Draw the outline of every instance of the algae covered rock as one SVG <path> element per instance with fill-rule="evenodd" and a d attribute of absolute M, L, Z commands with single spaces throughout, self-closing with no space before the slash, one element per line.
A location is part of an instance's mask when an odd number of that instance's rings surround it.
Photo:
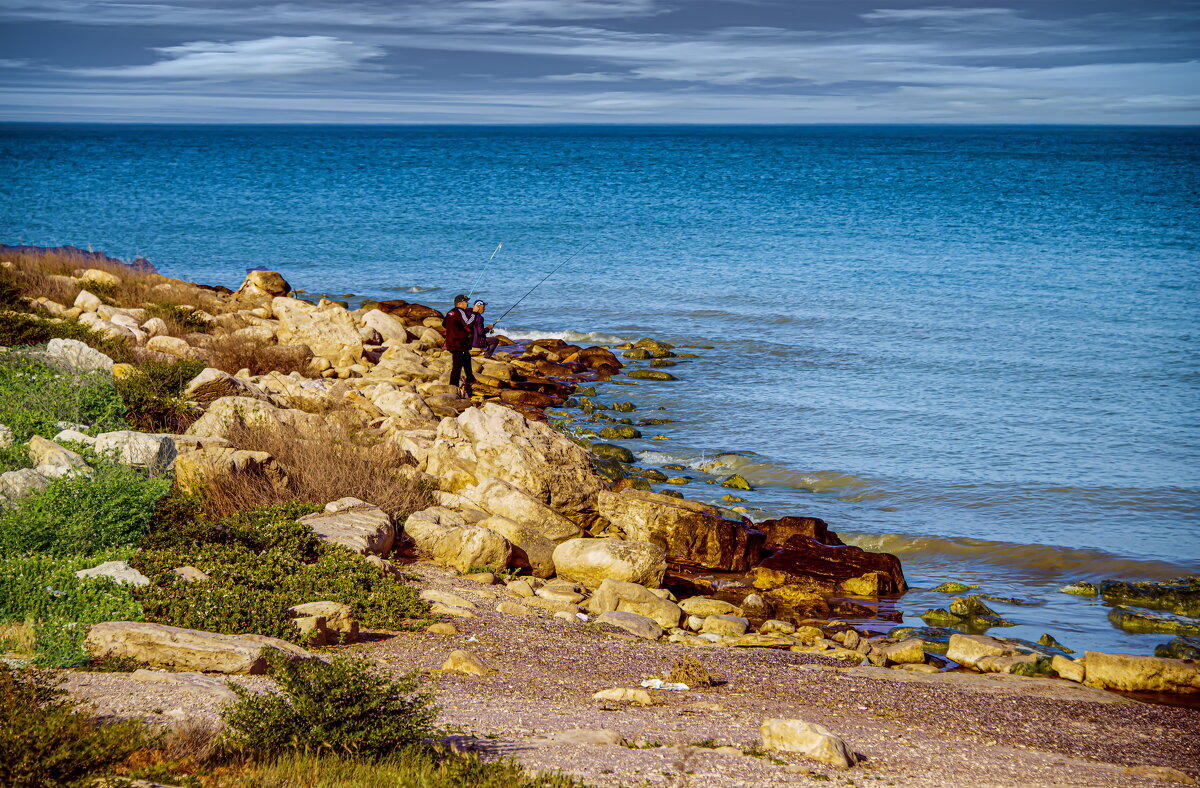
<path fill-rule="evenodd" d="M 659 381 L 675 381 L 679 379 L 676 376 L 670 373 L 657 369 L 642 369 L 629 372 L 627 376 L 634 379 L 652 380 Z"/>
<path fill-rule="evenodd" d="M 1108 619 L 1116 627 L 1128 632 L 1157 633 L 1196 636 L 1200 636 L 1200 619 L 1179 616 L 1163 613 L 1154 613 L 1133 610 L 1123 606 L 1118 606 L 1109 611 Z"/>
<path fill-rule="evenodd" d="M 601 460 L 607 460 L 625 463 L 630 463 L 634 462 L 635 458 L 632 452 L 628 449 L 624 447 L 610 444 L 600 443 L 594 443 L 589 449 L 595 457 Z"/>
<path fill-rule="evenodd" d="M 1080 596 L 1096 596 L 1100 593 L 1094 584 L 1083 581 L 1076 581 L 1060 588 L 1059 592 L 1071 595 Z"/>
<path fill-rule="evenodd" d="M 1099 593 L 1107 604 L 1121 604 L 1166 611 L 1187 616 L 1200 616 L 1200 575 L 1176 578 L 1162 582 L 1141 582 L 1103 581 L 1099 587 Z"/>
<path fill-rule="evenodd" d="M 642 437 L 642 433 L 633 426 L 625 425 L 608 426 L 600 430 L 599 437 L 606 439 L 634 439 Z"/>
<path fill-rule="evenodd" d="M 980 587 L 965 584 L 953 581 L 947 581 L 932 589 L 933 592 L 953 594 L 964 593 L 974 589 L 978 589 Z"/>
<path fill-rule="evenodd" d="M 746 491 L 751 491 L 754 489 L 745 478 L 739 474 L 734 474 L 721 481 L 721 486 Z"/>
<path fill-rule="evenodd" d="M 1155 656 L 1165 658 L 1200 660 L 1200 638 L 1196 637 L 1179 636 L 1166 643 L 1158 645 L 1155 649 Z"/>

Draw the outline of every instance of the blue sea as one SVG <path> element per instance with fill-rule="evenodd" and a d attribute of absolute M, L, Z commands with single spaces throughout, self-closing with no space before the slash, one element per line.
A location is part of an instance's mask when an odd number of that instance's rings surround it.
<path fill-rule="evenodd" d="M 1035 639 L 1046 630 L 1071 647 L 1148 653 L 1169 636 L 1125 634 L 1109 625 L 1105 606 L 1056 591 L 1072 579 L 1161 579 L 1200 571 L 1200 321 L 1200 130 L 1192 128 L 827 126 L 805 127 L 224 127 L 0 126 L 0 242 L 90 247 L 123 258 L 146 256 L 165 274 L 233 288 L 256 265 L 278 270 L 297 288 L 348 300 L 402 298 L 446 309 L 453 293 L 475 289 L 496 317 L 562 261 L 572 258 L 505 318 L 501 331 L 515 337 L 558 336 L 581 342 L 618 342 L 645 336 L 708 348 L 670 370 L 680 381 L 602 385 L 599 399 L 636 401 L 640 416 L 675 419 L 626 444 L 648 465 L 689 465 L 690 497 L 714 502 L 729 490 L 703 482 L 738 471 L 755 486 L 744 505 L 756 519 L 785 514 L 820 516 L 854 543 L 899 554 L 914 589 L 953 579 L 1032 604 L 992 606 L 1020 625 L 998 633 Z M 909 622 L 947 597 L 918 589 L 897 602 Z"/>

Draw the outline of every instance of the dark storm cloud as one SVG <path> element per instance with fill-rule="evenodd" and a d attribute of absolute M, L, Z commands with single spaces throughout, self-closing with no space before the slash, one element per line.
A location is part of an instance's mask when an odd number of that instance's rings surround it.
<path fill-rule="evenodd" d="M 1200 6 L 1194 2 L 1090 2 L 928 3 L 845 0 L 449 0 L 418 2 L 296 2 L 0 0 L 6 116 L 12 119 L 413 122 L 1029 122 L 1195 123 L 1200 117 Z"/>

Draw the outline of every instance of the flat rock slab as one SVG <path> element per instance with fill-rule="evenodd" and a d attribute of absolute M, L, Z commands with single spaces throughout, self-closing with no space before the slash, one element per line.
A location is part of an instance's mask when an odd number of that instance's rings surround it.
<path fill-rule="evenodd" d="M 323 541 L 341 545 L 357 553 L 386 555 L 392 548 L 395 536 L 395 531 L 389 516 L 377 507 L 365 505 L 359 507 L 330 512 L 318 512 L 300 518 L 299 522 L 308 526 Z"/>
<path fill-rule="evenodd" d="M 91 626 L 86 639 L 86 645 L 90 653 L 98 657 L 126 657 L 136 659 L 153 667 L 230 674 L 262 674 L 267 668 L 266 653 L 273 649 L 293 659 L 310 659 L 314 656 L 298 646 L 279 639 L 258 635 L 226 635 L 142 622 L 117 622 L 99 623 Z"/>
<path fill-rule="evenodd" d="M 1112 704 L 1130 704 L 1136 702 L 1110 692 L 1086 687 L 1066 680 L 1017 676 L 1006 674 L 982 674 L 959 672 L 945 672 L 931 674 L 864 665 L 850 668 L 834 668 L 812 665 L 806 669 L 837 670 L 851 675 L 896 682 L 915 682 L 994 692 L 1007 692 L 1022 696 Z"/>

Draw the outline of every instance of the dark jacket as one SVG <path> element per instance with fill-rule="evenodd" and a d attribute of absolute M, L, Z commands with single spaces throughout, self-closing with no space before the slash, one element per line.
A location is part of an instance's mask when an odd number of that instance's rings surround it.
<path fill-rule="evenodd" d="M 472 325 L 473 347 L 478 348 L 487 348 L 488 330 L 487 326 L 484 322 L 482 315 L 476 314 L 476 320 Z"/>
<path fill-rule="evenodd" d="M 481 321 L 478 315 L 470 311 L 454 308 L 445 317 L 443 323 L 446 335 L 444 348 L 451 351 L 469 351 L 473 345 L 473 326 Z"/>

